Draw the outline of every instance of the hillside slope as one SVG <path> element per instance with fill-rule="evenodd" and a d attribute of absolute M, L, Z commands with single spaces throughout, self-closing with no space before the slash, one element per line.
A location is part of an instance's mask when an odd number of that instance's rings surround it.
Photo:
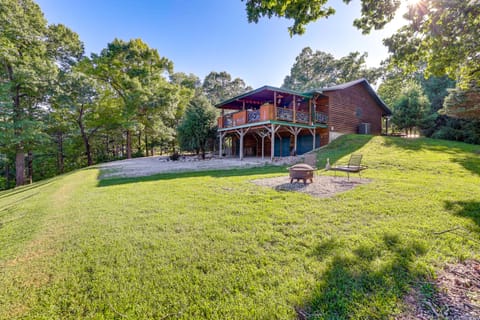
<path fill-rule="evenodd" d="M 320 199 L 294 192 L 282 192 L 252 184 L 250 180 L 287 174 L 285 168 L 272 167 L 238 170 L 167 174 L 141 178 L 98 180 L 98 169 L 85 169 L 26 187 L 0 193 L 0 319 L 31 318 L 105 318 L 164 319 L 169 318 L 196 319 L 297 318 L 299 314 L 320 318 L 384 319 L 403 311 L 404 297 L 412 287 L 428 290 L 428 282 L 446 263 L 480 258 L 480 146 L 429 139 L 410 139 L 349 135 L 338 139 L 318 154 L 318 167 L 324 166 L 327 158 L 332 162 L 346 160 L 351 152 L 361 152 L 369 168 L 362 175 L 373 181 L 332 198 Z"/>

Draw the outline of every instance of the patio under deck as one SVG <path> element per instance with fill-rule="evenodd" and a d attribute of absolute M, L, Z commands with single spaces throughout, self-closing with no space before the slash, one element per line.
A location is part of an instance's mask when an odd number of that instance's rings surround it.
<path fill-rule="evenodd" d="M 315 149 L 316 143 L 317 128 L 327 128 L 327 125 L 318 123 L 312 125 L 282 121 L 272 120 L 244 124 L 238 126 L 218 129 L 219 137 L 219 151 L 220 157 L 223 153 L 223 140 L 228 134 L 232 134 L 238 137 L 240 145 L 239 146 L 239 157 L 241 161 L 244 157 L 244 139 L 247 134 L 251 134 L 257 136 L 261 139 L 261 156 L 263 160 L 265 156 L 265 140 L 267 137 L 270 141 L 270 157 L 272 161 L 275 154 L 275 137 L 278 136 L 281 131 L 289 133 L 293 138 L 294 143 L 293 147 L 295 151 L 298 150 L 297 144 L 298 136 L 301 131 L 306 130 L 312 135 L 312 150 Z"/>

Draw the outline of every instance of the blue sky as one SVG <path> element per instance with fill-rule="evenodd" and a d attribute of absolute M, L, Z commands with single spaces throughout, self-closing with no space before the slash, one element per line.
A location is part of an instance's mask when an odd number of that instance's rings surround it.
<path fill-rule="evenodd" d="M 338 10 L 335 15 L 308 25 L 306 34 L 290 38 L 287 27 L 292 23 L 282 18 L 263 19 L 257 24 L 249 24 L 246 16 L 245 3 L 239 0 L 56 0 L 36 0 L 49 23 L 63 23 L 77 33 L 85 44 L 86 53 L 98 53 L 116 37 L 125 40 L 140 38 L 153 48 L 157 49 L 161 55 L 173 60 L 175 72 L 194 73 L 202 79 L 211 71 L 227 71 L 234 77 L 239 77 L 254 88 L 264 85 L 280 86 L 293 65 L 295 58 L 305 46 L 309 46 L 313 49 L 328 52 L 339 58 L 353 51 L 368 52 L 369 57 L 367 61 L 369 66 L 378 66 L 381 60 L 387 58 L 387 50 L 382 44 L 382 39 L 390 35 L 401 23 L 402 19 L 398 18 L 385 29 L 366 36 L 352 26 L 353 19 L 360 15 L 360 0 L 354 0 L 347 6 L 340 0 L 328 1 Z"/>

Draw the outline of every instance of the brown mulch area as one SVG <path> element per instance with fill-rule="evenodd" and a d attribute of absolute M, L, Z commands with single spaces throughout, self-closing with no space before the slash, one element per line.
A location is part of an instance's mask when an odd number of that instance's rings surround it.
<path fill-rule="evenodd" d="M 432 287 L 433 294 L 423 294 L 420 289 L 413 289 L 406 297 L 404 301 L 408 310 L 396 318 L 398 320 L 423 319 L 444 319 L 467 320 L 480 319 L 480 262 L 475 260 L 467 260 L 462 263 L 452 264 L 447 264 L 443 270 L 438 275 L 436 279 L 426 284 Z"/>
<path fill-rule="evenodd" d="M 280 191 L 293 191 L 306 193 L 316 197 L 324 198 L 333 196 L 338 193 L 347 191 L 359 185 L 371 182 L 371 180 L 363 178 L 351 177 L 348 181 L 347 177 L 339 176 L 335 177 L 327 176 L 315 176 L 312 183 L 305 184 L 302 182 L 296 182 L 290 183 L 290 179 L 287 174 L 286 176 L 262 179 L 254 180 L 252 182 L 260 186 L 265 186 L 273 188 Z"/>

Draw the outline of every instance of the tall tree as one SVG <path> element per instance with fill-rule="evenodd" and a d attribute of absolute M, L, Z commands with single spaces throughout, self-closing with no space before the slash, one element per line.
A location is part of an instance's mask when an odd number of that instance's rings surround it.
<path fill-rule="evenodd" d="M 365 62 L 367 55 L 366 53 L 361 54 L 358 52 L 351 53 L 347 56 L 337 59 L 331 54 L 321 51 L 314 51 L 309 47 L 305 47 L 297 57 L 295 62 L 291 69 L 290 74 L 284 79 L 283 88 L 299 91 L 306 91 L 321 88 L 362 78 L 366 78 L 370 83 L 375 83 L 380 75 L 380 70 L 375 68 L 367 68 Z"/>
<path fill-rule="evenodd" d="M 215 111 L 209 102 L 204 97 L 198 96 L 191 101 L 187 108 L 184 116 L 178 128 L 178 134 L 180 146 L 185 150 L 194 150 L 201 153 L 203 160 L 205 157 L 205 153 L 209 145 L 208 146 L 209 141 L 214 141 L 215 137 L 216 129 L 215 125 L 216 115 Z"/>
<path fill-rule="evenodd" d="M 471 87 L 465 89 L 459 88 L 451 89 L 449 94 L 446 98 L 444 103 L 444 107 L 440 112 L 449 116 L 456 118 L 480 120 L 480 87 L 472 85 Z"/>
<path fill-rule="evenodd" d="M 38 5 L 30 0 L 19 1 L 13 0 L 0 0 L 0 63 L 2 67 L 0 71 L 0 80 L 8 86 L 8 94 L 10 102 L 2 106 L 12 110 L 1 112 L 8 116 L 4 125 L 4 132 L 11 132 L 8 143 L 15 151 L 16 185 L 23 185 L 25 181 L 25 153 L 29 151 L 36 140 L 35 136 L 41 135 L 41 124 L 38 120 L 38 113 L 43 111 L 41 106 L 60 66 L 67 56 L 80 56 L 83 52 L 83 47 L 80 43 L 77 35 L 64 26 L 48 26 Z M 62 37 L 58 34 L 62 32 Z"/>
<path fill-rule="evenodd" d="M 123 126 L 126 134 L 127 158 L 132 158 L 132 130 L 134 129 L 136 117 L 140 115 L 142 110 L 149 101 L 153 93 L 151 88 L 157 88 L 156 82 L 168 83 L 163 75 L 165 72 L 170 73 L 173 71 L 173 63 L 166 58 L 160 56 L 157 50 L 151 48 L 140 39 L 134 39 L 127 42 L 117 39 L 107 45 L 107 48 L 103 49 L 100 55 L 92 54 L 89 73 L 93 76 L 111 86 L 123 101 L 122 116 L 124 120 Z"/>
<path fill-rule="evenodd" d="M 219 72 L 211 71 L 205 78 L 202 85 L 203 93 L 208 99 L 212 105 L 214 105 L 222 101 L 235 96 L 243 93 L 252 89 L 251 87 L 246 85 L 243 79 L 238 78 L 232 79 L 231 75 L 225 71 Z"/>
<path fill-rule="evenodd" d="M 420 85 L 411 81 L 402 92 L 398 99 L 394 102 L 393 109 L 393 113 L 392 122 L 400 129 L 410 130 L 410 134 L 414 127 L 419 127 L 423 126 L 423 122 L 428 119 L 430 108 L 430 104 Z"/>

